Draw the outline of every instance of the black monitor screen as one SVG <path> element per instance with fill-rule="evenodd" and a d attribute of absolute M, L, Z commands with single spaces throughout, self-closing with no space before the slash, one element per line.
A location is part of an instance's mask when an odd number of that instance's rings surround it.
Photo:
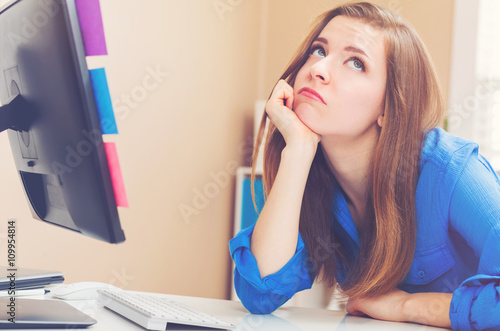
<path fill-rule="evenodd" d="M 106 242 L 117 243 L 126 240 L 120 224 L 98 115 L 89 74 L 74 0 L 15 0 L 0 8 L 0 101 L 3 106 L 0 110 L 0 130 L 7 129 L 13 155 L 34 218 L 75 231 Z"/>

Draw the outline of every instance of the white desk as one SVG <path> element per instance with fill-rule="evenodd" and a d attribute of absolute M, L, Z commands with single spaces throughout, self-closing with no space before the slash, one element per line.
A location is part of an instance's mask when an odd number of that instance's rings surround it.
<path fill-rule="evenodd" d="M 353 330 L 357 331 L 368 330 L 372 331 L 439 330 L 448 330 L 408 323 L 400 323 L 388 322 L 348 315 L 344 312 L 309 308 L 283 307 L 269 315 L 252 315 L 243 307 L 241 303 L 236 301 L 157 294 L 181 302 L 201 311 L 211 314 L 226 321 L 237 325 L 236 331 L 251 331 L 255 330 L 264 331 L 297 331 L 301 330 L 308 331 L 324 330 L 333 331 L 344 331 Z M 144 331 L 145 329 L 109 310 L 93 300 L 87 301 L 66 301 L 93 318 L 99 322 L 90 328 L 78 330 L 99 331 Z M 214 329 L 198 328 L 169 324 L 166 330 L 216 330 Z M 45 299 L 50 299 L 50 294 L 46 294 Z"/>

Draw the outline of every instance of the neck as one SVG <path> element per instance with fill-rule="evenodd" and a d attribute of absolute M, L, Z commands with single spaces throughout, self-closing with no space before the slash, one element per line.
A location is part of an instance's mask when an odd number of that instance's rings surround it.
<path fill-rule="evenodd" d="M 352 139 L 333 137 L 322 137 L 321 143 L 325 157 L 330 169 L 344 192 L 348 204 L 355 223 L 359 226 L 362 221 L 366 208 L 369 190 L 370 190 L 368 178 L 372 169 L 372 158 L 378 139 L 378 131 L 374 133 Z"/>

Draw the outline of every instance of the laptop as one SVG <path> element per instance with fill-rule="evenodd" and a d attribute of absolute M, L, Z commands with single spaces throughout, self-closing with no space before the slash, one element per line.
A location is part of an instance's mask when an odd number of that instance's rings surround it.
<path fill-rule="evenodd" d="M 0 329 L 67 329 L 86 328 L 98 322 L 67 303 L 58 300 L 30 299 L 25 299 L 15 298 L 14 302 L 8 297 L 6 298 L 0 298 L 0 307 L 4 307 L 6 312 L 0 321 Z"/>
<path fill-rule="evenodd" d="M 17 268 L 16 271 L 9 271 L 7 267 L 1 265 L 0 270 L 0 291 L 4 291 L 10 289 L 12 279 L 8 276 L 12 273 L 16 274 L 15 275 L 15 289 L 19 290 L 24 289 L 40 288 L 49 285 L 60 283 L 64 282 L 64 274 L 61 272 L 36 269 Z"/>

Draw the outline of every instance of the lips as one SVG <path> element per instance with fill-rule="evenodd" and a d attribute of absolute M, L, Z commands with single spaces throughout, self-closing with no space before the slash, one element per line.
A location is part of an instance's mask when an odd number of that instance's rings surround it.
<path fill-rule="evenodd" d="M 305 88 L 300 89 L 299 94 L 305 95 L 304 96 L 322 103 L 326 105 L 322 97 L 318 92 L 313 89 L 305 87 Z"/>

